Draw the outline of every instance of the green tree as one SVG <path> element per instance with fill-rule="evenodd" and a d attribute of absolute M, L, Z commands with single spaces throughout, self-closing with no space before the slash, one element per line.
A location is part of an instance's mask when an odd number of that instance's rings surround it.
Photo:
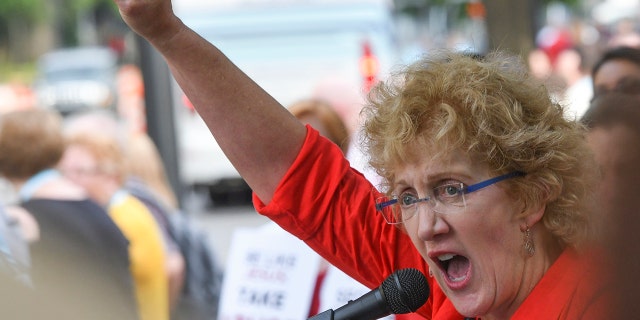
<path fill-rule="evenodd" d="M 0 52 L 10 60 L 20 62 L 21 58 L 26 50 L 27 46 L 25 39 L 29 37 L 37 23 L 44 21 L 46 16 L 42 9 L 46 0 L 2 0 L 0 3 Z"/>
<path fill-rule="evenodd" d="M 49 35 L 53 39 L 48 39 L 52 47 L 71 46 L 78 44 L 77 30 L 79 17 L 93 14 L 94 9 L 100 5 L 115 8 L 111 0 L 0 0 L 0 59 L 4 58 L 5 62 L 19 63 L 32 60 L 39 52 L 35 48 L 42 35 L 35 32 L 38 28 L 50 30 Z"/>
<path fill-rule="evenodd" d="M 50 18 L 47 23 L 53 26 L 55 30 L 54 36 L 56 37 L 55 46 L 73 46 L 78 45 L 78 34 L 77 34 L 79 19 L 83 17 L 95 15 L 95 8 L 106 6 L 116 8 L 112 0 L 48 0 L 50 4 L 48 14 Z"/>

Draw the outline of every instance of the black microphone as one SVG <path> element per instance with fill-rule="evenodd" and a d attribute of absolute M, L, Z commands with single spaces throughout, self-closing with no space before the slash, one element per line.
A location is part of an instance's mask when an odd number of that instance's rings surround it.
<path fill-rule="evenodd" d="M 378 319 L 393 314 L 403 314 L 413 312 L 419 308 L 427 301 L 429 294 L 429 287 L 426 278 L 423 273 L 416 269 L 412 268 L 398 270 L 385 279 L 379 287 L 335 310 L 330 309 L 308 319 L 309 320 L 371 320 Z"/>

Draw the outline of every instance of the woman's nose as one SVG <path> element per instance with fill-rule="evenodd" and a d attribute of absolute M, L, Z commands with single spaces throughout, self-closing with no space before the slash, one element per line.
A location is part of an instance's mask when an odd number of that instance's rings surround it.
<path fill-rule="evenodd" d="M 431 241 L 435 239 L 438 235 L 446 233 L 449 231 L 449 227 L 442 215 L 434 210 L 434 207 L 430 206 L 426 203 L 419 203 L 416 209 L 417 210 L 418 228 L 417 227 L 418 236 L 421 240 L 426 241 Z"/>

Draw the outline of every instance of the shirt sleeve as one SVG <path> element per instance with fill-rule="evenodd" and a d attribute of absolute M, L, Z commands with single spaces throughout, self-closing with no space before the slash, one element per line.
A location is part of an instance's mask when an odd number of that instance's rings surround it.
<path fill-rule="evenodd" d="M 254 204 L 258 212 L 268 217 L 299 238 L 331 263 L 358 281 L 371 288 L 379 286 L 387 276 L 399 269 L 412 267 L 428 275 L 428 267 L 413 245 L 409 237 L 400 229 L 385 222 L 383 217 L 375 210 L 374 199 L 379 193 L 369 181 L 359 172 L 351 167 L 340 149 L 330 141 L 322 137 L 311 127 L 307 126 L 307 136 L 300 153 L 281 181 L 270 203 L 265 204 L 254 194 Z M 434 294 L 420 311 L 421 314 L 431 316 Z M 438 288 L 437 304 L 441 304 L 446 300 Z M 435 282 L 429 277 L 428 281 L 433 293 Z M 455 317 L 445 317 L 449 319 L 462 319 L 454 312 Z"/>

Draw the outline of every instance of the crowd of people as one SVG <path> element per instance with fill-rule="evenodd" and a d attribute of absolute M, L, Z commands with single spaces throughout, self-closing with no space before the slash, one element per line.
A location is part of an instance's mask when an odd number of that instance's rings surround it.
<path fill-rule="evenodd" d="M 207 241 L 179 210 L 174 192 L 168 184 L 163 164 L 155 144 L 146 133 L 139 117 L 126 117 L 111 111 L 90 111 L 64 116 L 53 110 L 36 107 L 8 110 L 0 115 L 0 176 L 10 184 L 16 199 L 0 206 L 0 289 L 7 298 L 3 300 L 3 314 L 13 319 L 145 319 L 149 320 L 210 319 L 215 316 L 221 279 L 217 279 L 221 270 L 210 247 L 203 245 Z M 120 103 L 131 103 L 135 97 L 130 97 Z M 211 270 L 202 271 L 202 263 Z M 202 275 L 215 277 L 214 282 Z M 35 302 L 40 308 L 31 307 Z"/>
<path fill-rule="evenodd" d="M 540 68 L 539 62 L 548 59 L 543 51 L 532 51 L 527 64 L 506 52 L 495 51 L 481 55 L 442 49 L 434 51 L 401 69 L 369 91 L 357 131 L 352 131 L 352 120 L 341 119 L 330 101 L 313 98 L 285 108 L 238 69 L 222 52 L 183 24 L 174 14 L 169 0 L 115 0 L 126 23 L 164 56 L 174 76 L 237 170 L 252 188 L 254 208 L 303 241 L 323 258 L 309 317 L 317 313 L 325 268 L 336 267 L 366 287 L 375 288 L 397 269 L 416 268 L 426 275 L 430 290 L 429 300 L 406 319 L 599 319 L 628 317 L 637 315 L 635 277 L 637 266 L 637 185 L 640 178 L 634 168 L 640 159 L 640 47 L 610 46 L 588 67 L 575 47 L 557 53 L 555 70 Z M 4 310 L 15 318 L 113 319 L 174 320 L 186 280 L 187 261 L 172 226 L 172 216 L 180 214 L 155 148 L 140 123 L 125 131 L 111 114 L 93 113 L 63 118 L 54 112 L 37 108 L 7 112 L 0 116 L 0 173 L 15 189 L 19 203 L 0 206 L 0 276 Z M 354 167 L 350 161 L 356 143 L 369 167 Z M 565 85 L 562 93 L 551 88 L 558 79 Z M 375 178 L 362 174 L 375 171 Z"/>

